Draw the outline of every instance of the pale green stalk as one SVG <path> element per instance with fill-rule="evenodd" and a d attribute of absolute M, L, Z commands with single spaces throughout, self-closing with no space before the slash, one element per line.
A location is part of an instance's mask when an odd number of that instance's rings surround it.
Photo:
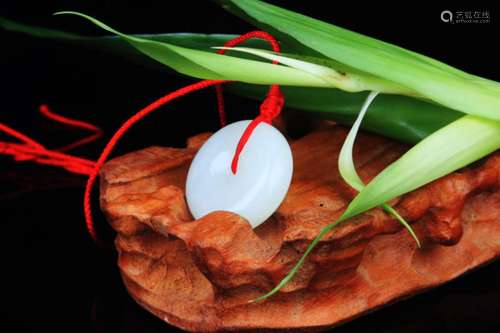
<path fill-rule="evenodd" d="M 356 120 L 352 126 L 348 134 L 340 151 L 338 163 L 339 172 L 343 179 L 353 188 L 360 192 L 365 188 L 365 184 L 359 176 L 356 170 L 354 163 L 353 154 L 354 142 L 364 117 L 367 112 L 369 107 L 379 92 L 371 92 L 367 97 Z M 407 221 L 392 207 L 388 203 L 383 203 L 382 206 L 385 211 L 393 216 L 406 228 L 417 244 L 420 248 L 420 241 Z"/>

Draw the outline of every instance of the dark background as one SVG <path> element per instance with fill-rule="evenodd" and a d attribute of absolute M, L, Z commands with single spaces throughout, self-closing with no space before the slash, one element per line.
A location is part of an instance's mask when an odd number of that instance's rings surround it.
<path fill-rule="evenodd" d="M 82 212 L 83 177 L 70 174 L 55 168 L 25 163 L 14 163 L 8 157 L 0 156 L 1 282 L 2 326 L 13 325 L 15 332 L 39 332 L 60 330 L 98 332 L 164 332 L 166 325 L 139 307 L 126 294 L 116 267 L 114 250 L 96 248 L 86 233 Z M 149 70 L 101 52 L 1 31 L 2 106 L 0 121 L 20 130 L 50 147 L 61 145 L 82 135 L 44 119 L 36 113 L 39 103 L 48 103 L 55 112 L 93 122 L 105 130 L 105 138 L 73 153 L 95 159 L 109 137 L 125 119 L 153 100 L 192 81 L 186 78 Z M 465 70 L 495 80 L 500 80 L 498 69 L 498 41 L 500 12 L 490 5 L 482 6 L 476 2 L 467 6 L 424 6 L 416 2 L 368 5 L 359 2 L 343 3 L 324 1 L 271 1 L 277 4 L 356 31 L 391 42 L 438 59 Z M 92 35 L 100 35 L 100 31 L 82 20 L 72 17 L 52 17 L 51 13 L 61 10 L 79 10 L 94 16 L 124 32 L 133 33 L 175 32 L 242 33 L 252 30 L 251 26 L 227 13 L 211 1 L 139 1 L 134 4 L 120 1 L 1 1 L 0 15 L 23 22 Z M 472 331 L 482 332 L 499 331 L 500 265 L 493 263 L 446 285 L 365 316 L 338 328 L 337 332 L 371 331 L 375 332 Z M 204 91 L 178 101 L 153 114 L 131 130 L 116 148 L 115 155 L 155 144 L 181 147 L 187 137 L 197 132 L 218 129 L 213 91 Z M 458 10 L 489 10 L 491 23 L 451 25 L 441 22 L 439 16 L 443 9 Z M 258 104 L 238 97 L 226 96 L 230 121 L 254 116 Z M 96 211 L 95 218 L 101 235 L 111 242 L 113 234 L 100 213 Z"/>

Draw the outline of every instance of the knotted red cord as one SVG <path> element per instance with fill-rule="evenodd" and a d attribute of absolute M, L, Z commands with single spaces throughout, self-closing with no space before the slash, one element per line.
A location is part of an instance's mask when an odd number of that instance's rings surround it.
<path fill-rule="evenodd" d="M 240 154 L 248 141 L 255 128 L 262 122 L 271 123 L 274 118 L 279 115 L 284 104 L 284 97 L 280 90 L 278 85 L 272 85 L 266 98 L 261 105 L 260 110 L 260 115 L 257 117 L 248 125 L 238 143 L 231 165 L 231 171 L 236 174 Z M 253 31 L 240 36 L 229 41 L 224 44 L 224 47 L 234 47 L 242 42 L 252 38 L 257 38 L 266 40 L 271 45 L 274 52 L 280 52 L 280 48 L 278 43 L 273 36 L 266 32 L 262 31 Z M 216 89 L 221 127 L 226 126 L 226 117 L 224 109 L 224 103 L 222 91 L 222 84 L 216 85 Z M 221 49 L 217 52 L 220 54 L 224 54 L 227 50 Z M 277 61 L 273 61 L 273 64 L 277 64 Z"/>
<path fill-rule="evenodd" d="M 232 174 L 236 174 L 240 154 L 245 146 L 254 130 L 261 122 L 265 122 L 271 124 L 272 120 L 280 113 L 282 108 L 284 104 L 284 98 L 279 88 L 280 87 L 276 85 L 272 85 L 270 90 L 266 98 L 260 107 L 260 114 L 254 119 L 250 123 L 245 130 L 238 143 L 231 165 Z"/>
<path fill-rule="evenodd" d="M 198 90 L 211 86 L 216 86 L 220 120 L 223 127 L 226 122 L 221 84 L 230 81 L 216 80 L 204 80 L 182 88 L 166 95 L 145 107 L 130 118 L 118 129 L 106 145 L 96 162 L 62 153 L 62 151 L 66 151 L 93 141 L 101 135 L 101 130 L 92 124 L 58 115 L 50 111 L 46 105 L 40 105 L 40 112 L 49 119 L 68 125 L 92 131 L 95 134 L 55 150 L 49 150 L 36 141 L 21 133 L 5 125 L 0 123 L 0 130 L 18 139 L 25 143 L 19 144 L 4 142 L 0 142 L 0 154 L 8 154 L 14 156 L 15 161 L 32 160 L 38 163 L 59 166 L 71 172 L 89 175 L 84 194 L 84 212 L 87 230 L 91 236 L 97 243 L 102 243 L 94 227 L 90 197 L 93 186 L 100 170 L 119 140 L 133 125 L 146 116 L 163 105 L 177 98 Z M 236 173 L 239 156 L 253 131 L 259 123 L 264 122 L 270 123 L 280 112 L 284 103 L 284 98 L 277 85 L 272 85 L 266 98 L 260 108 L 260 114 L 248 125 L 238 143 L 231 166 L 232 172 Z M 251 38 L 260 38 L 269 42 L 275 52 L 279 52 L 279 46 L 276 40 L 270 35 L 261 31 L 255 31 L 243 35 L 227 42 L 224 46 L 231 47 Z M 223 54 L 225 50 L 220 50 L 219 54 Z"/>

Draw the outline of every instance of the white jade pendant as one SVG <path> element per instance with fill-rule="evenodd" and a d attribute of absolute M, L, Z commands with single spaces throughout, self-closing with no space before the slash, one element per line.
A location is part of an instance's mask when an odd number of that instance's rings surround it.
<path fill-rule="evenodd" d="M 255 228 L 269 218 L 282 202 L 290 185 L 293 169 L 293 161 L 290 147 L 285 137 L 274 127 L 266 123 L 260 123 L 254 130 L 240 155 L 236 174 L 232 174 L 231 167 L 232 159 L 239 140 L 250 121 L 246 120 L 233 123 L 224 127 L 211 136 L 202 146 L 192 161 L 187 177 L 186 188 L 186 197 L 188 206 L 194 218 L 198 219 L 213 211 L 228 211 L 238 214 L 244 218 Z"/>

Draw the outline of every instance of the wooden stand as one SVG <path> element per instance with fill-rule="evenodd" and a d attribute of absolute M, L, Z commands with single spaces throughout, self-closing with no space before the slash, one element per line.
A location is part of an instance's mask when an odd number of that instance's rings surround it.
<path fill-rule="evenodd" d="M 293 142 L 294 174 L 291 187 L 285 200 L 273 217 L 253 231 L 243 218 L 228 212 L 214 212 L 194 222 L 185 204 L 184 189 L 186 175 L 191 159 L 209 134 L 202 134 L 190 139 L 186 149 L 151 147 L 119 157 L 107 163 L 101 173 L 101 205 L 110 223 L 117 232 L 116 243 L 123 280 L 131 296 L 141 305 L 168 323 L 190 331 L 269 330 L 316 331 L 334 326 L 394 301 L 439 285 L 500 256 L 500 153 L 496 153 L 472 168 L 452 174 L 390 202 L 412 225 L 423 245 L 420 250 L 399 223 L 378 208 L 343 223 L 323 239 L 306 262 L 296 277 L 277 295 L 266 301 L 254 304 L 247 303 L 270 289 L 279 282 L 296 262 L 308 244 L 324 226 L 336 219 L 356 193 L 342 181 L 337 170 L 337 156 L 347 132 L 343 127 L 330 125 Z M 408 148 L 374 135 L 363 134 L 356 141 L 355 162 L 361 176 L 366 183 Z"/>

